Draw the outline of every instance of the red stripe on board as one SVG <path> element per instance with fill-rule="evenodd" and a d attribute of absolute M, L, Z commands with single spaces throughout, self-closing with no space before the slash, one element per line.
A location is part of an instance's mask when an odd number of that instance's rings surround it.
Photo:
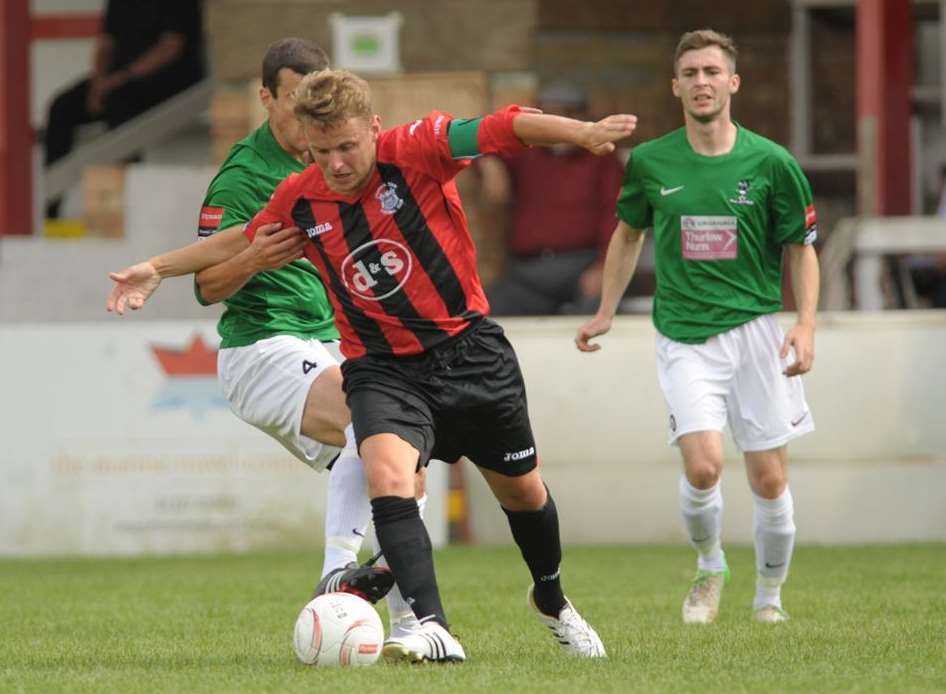
<path fill-rule="evenodd" d="M 31 17 L 30 38 L 34 40 L 55 39 L 70 39 L 95 38 L 100 32 L 102 21 L 101 15 L 95 14 L 63 14 L 59 15 L 44 15 Z"/>

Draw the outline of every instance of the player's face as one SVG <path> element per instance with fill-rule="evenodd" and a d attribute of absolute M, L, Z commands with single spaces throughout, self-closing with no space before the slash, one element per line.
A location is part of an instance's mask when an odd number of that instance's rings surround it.
<path fill-rule="evenodd" d="M 298 156 L 306 151 L 306 143 L 301 124 L 296 117 L 293 111 L 295 105 L 294 90 L 304 76 L 287 68 L 281 68 L 277 74 L 277 92 L 274 96 L 267 88 L 263 87 L 260 92 L 261 100 L 267 112 L 270 126 L 275 138 L 282 148 L 294 156 Z"/>
<path fill-rule="evenodd" d="M 329 128 L 308 125 L 304 127 L 310 153 L 315 164 L 319 166 L 330 189 L 337 193 L 348 195 L 356 193 L 366 185 L 373 172 L 376 159 L 376 144 L 381 131 L 380 122 L 376 115 L 369 119 L 359 117 L 351 118 L 340 125 Z"/>
<path fill-rule="evenodd" d="M 734 73 L 730 61 L 718 46 L 709 46 L 704 48 L 685 52 L 680 56 L 676 68 L 676 74 L 672 81 L 673 94 L 681 99 L 685 115 L 699 122 L 710 122 L 722 115 L 729 116 L 730 96 L 738 91 L 740 80 L 738 75 Z"/>

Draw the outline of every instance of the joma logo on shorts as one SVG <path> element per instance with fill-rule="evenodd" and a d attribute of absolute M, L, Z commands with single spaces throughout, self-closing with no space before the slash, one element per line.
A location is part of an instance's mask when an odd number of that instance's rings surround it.
<path fill-rule="evenodd" d="M 504 456 L 504 462 L 517 461 L 535 454 L 535 450 L 534 446 L 517 452 L 507 452 Z"/>

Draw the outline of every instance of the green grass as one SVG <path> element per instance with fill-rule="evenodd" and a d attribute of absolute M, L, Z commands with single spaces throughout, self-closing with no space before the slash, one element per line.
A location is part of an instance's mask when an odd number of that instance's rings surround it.
<path fill-rule="evenodd" d="M 527 574 L 515 548 L 450 548 L 437 554 L 438 576 L 450 619 L 470 658 L 457 666 L 379 666 L 361 669 L 314 669 L 297 663 L 291 649 L 292 624 L 313 583 L 321 557 L 310 549 L 229 556 L 94 560 L 0 560 L 0 691 L 175 692 L 437 692 L 498 691 L 506 692 L 745 691 L 946 691 L 946 545 L 892 546 L 880 547 L 800 547 L 783 597 L 792 622 L 774 626 L 754 625 L 749 619 L 754 580 L 751 549 L 734 547 L 727 552 L 733 574 L 718 622 L 711 627 L 683 627 L 679 619 L 680 603 L 694 568 L 688 547 L 569 547 L 563 567 L 566 592 L 606 642 L 610 660 L 584 663 L 559 656 L 554 643 L 525 607 Z"/>

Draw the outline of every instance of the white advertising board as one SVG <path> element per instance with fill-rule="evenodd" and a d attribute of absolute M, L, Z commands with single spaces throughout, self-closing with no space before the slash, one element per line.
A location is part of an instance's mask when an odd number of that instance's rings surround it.
<path fill-rule="evenodd" d="M 265 545 L 321 544 L 327 475 L 318 474 L 292 457 L 278 444 L 232 414 L 218 387 L 215 372 L 216 336 L 213 322 L 116 321 L 112 323 L 0 324 L 0 555 L 79 554 L 124 554 L 236 550 Z M 436 545 L 445 539 L 445 465 L 433 465 L 429 481 L 428 527 Z"/>

